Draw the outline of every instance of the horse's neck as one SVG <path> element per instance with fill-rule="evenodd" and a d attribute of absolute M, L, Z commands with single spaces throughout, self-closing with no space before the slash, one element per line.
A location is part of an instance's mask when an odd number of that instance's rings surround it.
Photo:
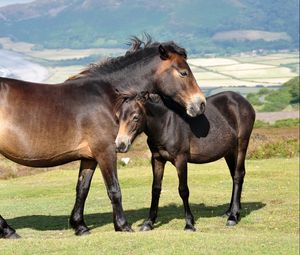
<path fill-rule="evenodd" d="M 145 63 L 130 65 L 119 70 L 113 72 L 107 73 L 101 73 L 100 76 L 102 80 L 111 84 L 116 89 L 123 91 L 133 91 L 140 92 L 142 91 L 155 92 L 155 82 L 153 74 L 157 65 L 157 59 L 153 58 L 152 60 Z"/>

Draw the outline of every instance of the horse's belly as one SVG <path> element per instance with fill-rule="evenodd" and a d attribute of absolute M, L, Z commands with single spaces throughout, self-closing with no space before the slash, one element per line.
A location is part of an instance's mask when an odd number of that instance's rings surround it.
<path fill-rule="evenodd" d="M 3 121 L 0 128 L 0 154 L 2 154 L 6 157 L 15 162 L 23 165 L 35 167 L 48 167 L 58 165 L 79 159 L 82 156 L 80 152 L 85 152 L 86 155 L 88 151 L 85 147 L 88 145 L 82 145 L 77 138 L 69 139 L 59 134 L 53 135 L 30 132 L 30 133 L 23 130 L 21 126 L 13 125 Z"/>
<path fill-rule="evenodd" d="M 194 163 L 205 163 L 214 161 L 219 159 L 223 157 L 235 148 L 237 143 L 237 139 L 234 133 L 230 132 L 224 132 L 213 135 L 205 137 L 197 138 L 192 138 L 190 145 L 190 161 Z"/>

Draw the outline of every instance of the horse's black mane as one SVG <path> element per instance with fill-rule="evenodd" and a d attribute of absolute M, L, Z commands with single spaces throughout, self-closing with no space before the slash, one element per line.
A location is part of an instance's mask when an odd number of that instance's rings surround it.
<path fill-rule="evenodd" d="M 132 36 L 129 43 L 130 49 L 126 52 L 124 56 L 121 56 L 113 58 L 109 58 L 103 61 L 98 62 L 90 64 L 88 67 L 78 74 L 69 78 L 68 80 L 72 80 L 81 78 L 94 76 L 98 74 L 100 75 L 107 74 L 114 72 L 132 64 L 134 64 L 140 61 L 144 61 L 145 62 L 151 58 L 159 54 L 158 48 L 160 44 L 169 52 L 178 54 L 186 58 L 187 56 L 185 49 L 180 47 L 173 42 L 163 42 L 165 43 L 153 42 L 153 41 L 150 35 L 146 34 L 145 35 L 144 41 L 135 36 Z"/>

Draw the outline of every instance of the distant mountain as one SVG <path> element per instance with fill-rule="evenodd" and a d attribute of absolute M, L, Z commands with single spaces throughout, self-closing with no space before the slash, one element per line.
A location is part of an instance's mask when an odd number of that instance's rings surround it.
<path fill-rule="evenodd" d="M 284 1 L 280 0 L 174 0 L 140 0 L 136 1 L 128 0 L 38 0 L 31 3 L 10 5 L 0 8 L 0 36 L 8 36 L 14 40 L 35 43 L 37 47 L 56 48 L 66 47 L 71 48 L 108 47 L 123 46 L 131 35 L 140 35 L 144 32 L 151 34 L 157 41 L 174 40 L 184 46 L 192 53 L 221 53 L 259 49 L 299 49 L 299 8 L 297 0 Z"/>

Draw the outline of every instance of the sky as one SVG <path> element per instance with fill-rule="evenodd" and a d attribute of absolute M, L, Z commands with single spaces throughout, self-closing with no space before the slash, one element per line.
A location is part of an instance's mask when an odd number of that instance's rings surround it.
<path fill-rule="evenodd" d="M 0 0 L 0 7 L 11 4 L 20 3 L 24 3 L 33 2 L 33 0 Z"/>

